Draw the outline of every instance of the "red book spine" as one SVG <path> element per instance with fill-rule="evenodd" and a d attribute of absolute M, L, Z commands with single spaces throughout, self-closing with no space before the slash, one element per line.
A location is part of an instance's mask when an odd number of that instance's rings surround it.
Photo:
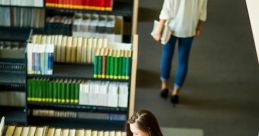
<path fill-rule="evenodd" d="M 106 2 L 105 4 L 106 0 L 101 0 L 100 6 L 101 8 L 101 10 L 105 10 L 105 8 Z"/>
<path fill-rule="evenodd" d="M 106 10 L 110 8 L 112 8 L 113 4 L 113 0 L 105 0 L 105 8 Z"/>

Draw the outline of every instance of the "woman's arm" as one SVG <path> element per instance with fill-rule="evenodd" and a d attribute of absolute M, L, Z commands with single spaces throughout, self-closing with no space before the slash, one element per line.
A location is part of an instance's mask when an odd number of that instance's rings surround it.
<path fill-rule="evenodd" d="M 162 32 L 166 21 L 167 20 L 161 19 L 160 18 L 159 25 L 156 32 L 155 31 L 153 38 L 154 36 L 155 41 L 159 42 L 161 39 Z"/>

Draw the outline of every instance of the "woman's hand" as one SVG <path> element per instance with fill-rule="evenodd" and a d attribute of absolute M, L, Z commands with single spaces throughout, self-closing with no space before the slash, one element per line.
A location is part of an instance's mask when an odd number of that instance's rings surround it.
<path fill-rule="evenodd" d="M 153 37 L 155 41 L 160 42 L 161 38 L 161 31 L 158 31 L 154 33 Z"/>
<path fill-rule="evenodd" d="M 195 37 L 199 37 L 201 33 L 201 28 L 197 27 L 199 28 L 196 28 L 196 30 Z"/>

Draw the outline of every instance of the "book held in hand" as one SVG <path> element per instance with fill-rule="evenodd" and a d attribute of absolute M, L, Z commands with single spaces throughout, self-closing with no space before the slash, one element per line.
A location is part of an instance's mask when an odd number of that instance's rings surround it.
<path fill-rule="evenodd" d="M 166 22 L 163 28 L 161 36 L 161 44 L 166 44 L 169 40 L 171 36 L 172 33 L 169 26 L 168 26 L 167 22 Z M 155 34 L 158 30 L 159 25 L 159 21 L 155 20 L 154 22 L 153 29 L 151 33 L 151 35 L 154 39 Z"/>

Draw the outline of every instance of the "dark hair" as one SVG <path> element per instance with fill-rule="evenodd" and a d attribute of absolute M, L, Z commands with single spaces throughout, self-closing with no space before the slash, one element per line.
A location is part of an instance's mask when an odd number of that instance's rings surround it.
<path fill-rule="evenodd" d="M 127 122 L 126 128 L 127 136 L 133 136 L 133 134 L 130 130 L 130 124 L 136 123 L 137 126 L 140 130 L 145 132 L 149 134 L 149 136 L 163 136 L 161 131 L 157 120 L 153 114 L 150 111 L 146 110 L 141 110 L 138 112 L 134 113 L 131 117 Z"/>

